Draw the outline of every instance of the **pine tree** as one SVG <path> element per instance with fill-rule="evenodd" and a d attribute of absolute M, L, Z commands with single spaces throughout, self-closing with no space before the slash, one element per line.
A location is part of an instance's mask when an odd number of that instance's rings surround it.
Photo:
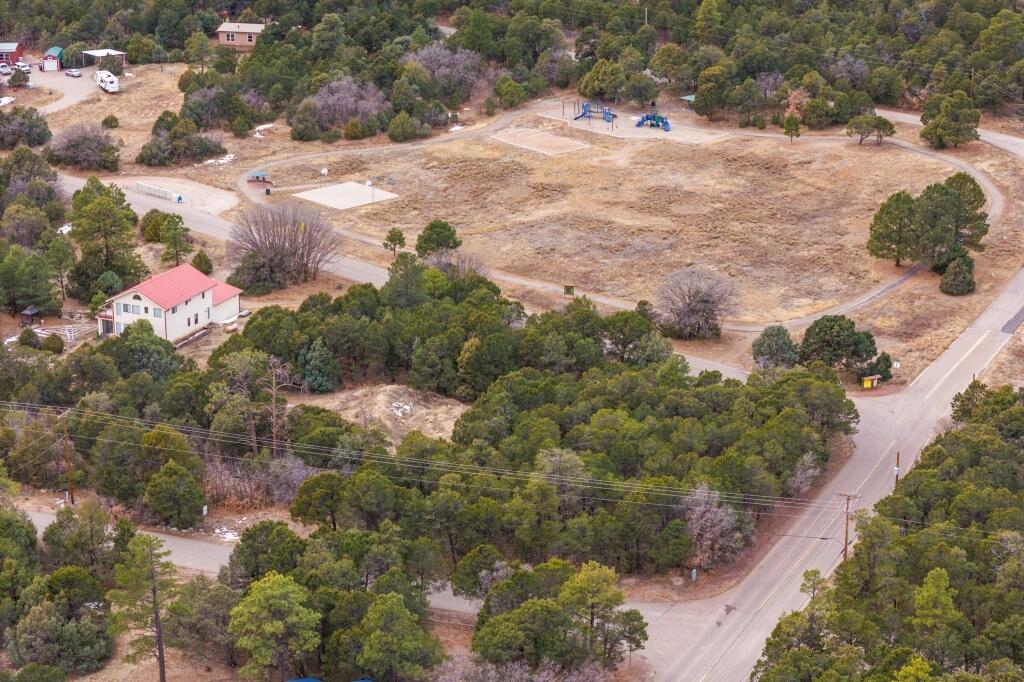
<path fill-rule="evenodd" d="M 867 246 L 868 253 L 877 258 L 892 259 L 898 268 L 901 264 L 902 260 L 910 255 L 913 232 L 914 200 L 907 192 L 900 191 L 890 195 L 877 211 L 872 221 Z"/>
<path fill-rule="evenodd" d="M 795 115 L 791 114 L 785 118 L 783 125 L 784 129 L 784 134 L 789 137 L 791 142 L 797 137 L 801 136 L 800 127 L 800 119 Z"/>
<path fill-rule="evenodd" d="M 132 635 L 128 643 L 129 651 L 124 660 L 135 663 L 149 654 L 157 658 L 160 682 L 167 681 L 163 634 L 163 622 L 166 616 L 168 605 L 173 601 L 177 587 L 175 566 L 166 559 L 170 552 L 162 549 L 162 542 L 154 536 L 141 534 L 131 538 L 123 562 L 115 565 L 115 580 L 117 587 L 108 593 L 108 599 L 115 608 L 111 614 L 110 631 L 114 637 L 128 632 Z"/>
<path fill-rule="evenodd" d="M 193 247 L 189 241 L 189 230 L 184 224 L 180 215 L 172 214 L 165 219 L 160 229 L 160 239 L 166 248 L 161 258 L 164 262 L 173 262 L 176 266 L 180 265 L 185 256 L 192 251 Z"/>
<path fill-rule="evenodd" d="M 383 243 L 384 248 L 390 250 L 396 256 L 399 249 L 404 247 L 406 243 L 404 234 L 401 229 L 394 227 L 389 230 Z"/>
<path fill-rule="evenodd" d="M 161 518 L 164 523 L 175 528 L 188 528 L 193 526 L 202 518 L 203 492 L 195 479 L 187 469 L 172 459 L 150 478 L 144 493 L 144 501 L 147 507 Z"/>
<path fill-rule="evenodd" d="M 323 337 L 317 337 L 300 355 L 299 363 L 302 368 L 308 389 L 315 393 L 329 393 L 337 387 L 341 369 L 340 364 L 331 354 Z"/>

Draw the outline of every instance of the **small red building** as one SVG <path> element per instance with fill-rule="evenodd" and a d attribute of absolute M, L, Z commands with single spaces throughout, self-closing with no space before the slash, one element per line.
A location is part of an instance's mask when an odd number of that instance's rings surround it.
<path fill-rule="evenodd" d="M 49 48 L 44 55 L 40 63 L 40 69 L 43 71 L 58 71 L 62 69 L 63 48 L 56 46 Z"/>
<path fill-rule="evenodd" d="M 0 63 L 13 64 L 21 59 L 23 55 L 23 47 L 20 43 L 14 42 L 0 42 Z"/>

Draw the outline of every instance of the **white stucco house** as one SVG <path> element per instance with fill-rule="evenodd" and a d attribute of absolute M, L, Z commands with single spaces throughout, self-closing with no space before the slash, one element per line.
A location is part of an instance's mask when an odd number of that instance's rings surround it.
<path fill-rule="evenodd" d="M 233 286 L 206 276 L 187 262 L 148 279 L 108 299 L 107 306 L 96 316 L 100 335 L 119 334 L 130 324 L 141 319 L 147 320 L 158 336 L 172 342 L 191 335 L 211 323 L 221 323 L 236 317 L 240 310 L 239 297 L 241 290 Z"/>

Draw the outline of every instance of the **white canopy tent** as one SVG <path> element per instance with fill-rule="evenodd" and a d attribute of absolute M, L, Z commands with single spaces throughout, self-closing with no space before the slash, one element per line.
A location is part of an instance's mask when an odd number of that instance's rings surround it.
<path fill-rule="evenodd" d="M 115 57 L 120 57 L 123 66 L 127 66 L 126 59 L 126 53 L 118 50 L 110 49 L 96 49 L 92 50 L 86 50 L 81 53 L 98 60 L 104 57 L 112 56 Z"/>

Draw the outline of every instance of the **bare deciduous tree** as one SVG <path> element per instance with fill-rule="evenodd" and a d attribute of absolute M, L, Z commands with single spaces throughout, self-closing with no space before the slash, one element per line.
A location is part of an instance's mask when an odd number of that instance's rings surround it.
<path fill-rule="evenodd" d="M 463 277 L 474 274 L 485 278 L 489 276 L 489 271 L 481 258 L 473 254 L 464 253 L 458 250 L 446 249 L 440 249 L 429 254 L 426 258 L 427 264 L 440 270 L 449 276 Z"/>
<path fill-rule="evenodd" d="M 438 41 L 425 46 L 413 53 L 403 57 L 402 62 L 414 61 L 423 66 L 429 74 L 440 86 L 444 95 L 448 97 L 456 96 L 462 99 L 468 98 L 480 74 L 481 56 L 473 51 L 460 48 L 450 49 Z"/>
<path fill-rule="evenodd" d="M 781 73 L 775 72 L 759 72 L 756 77 L 756 83 L 761 93 L 766 99 L 771 98 L 784 82 L 784 77 Z"/>
<path fill-rule="evenodd" d="M 797 463 L 795 467 L 792 475 L 787 483 L 787 489 L 790 494 L 795 496 L 800 495 L 809 490 L 814 481 L 822 472 L 822 467 L 814 453 L 808 452 L 803 455 Z"/>
<path fill-rule="evenodd" d="M 118 166 L 117 149 L 109 133 L 96 124 L 77 123 L 62 131 L 52 140 L 45 153 L 46 159 L 52 163 L 69 165 L 82 170 L 117 170 Z"/>
<path fill-rule="evenodd" d="M 243 212 L 232 229 L 227 251 L 229 259 L 237 266 L 248 254 L 255 254 L 265 263 L 274 263 L 287 271 L 278 274 L 284 281 L 295 283 L 308 281 L 317 277 L 321 269 L 337 257 L 341 240 L 320 212 L 297 203 L 290 203 L 276 206 L 256 206 Z"/>
<path fill-rule="evenodd" d="M 664 332 L 671 336 L 687 339 L 716 337 L 720 335 L 722 318 L 735 310 L 736 290 L 731 280 L 701 265 L 692 265 L 673 272 L 666 279 L 660 290 L 657 308 L 658 320 Z"/>
<path fill-rule="evenodd" d="M 728 505 L 721 503 L 718 491 L 710 490 L 706 484 L 701 484 L 696 490 L 684 499 L 685 516 L 693 550 L 692 562 L 695 567 L 704 568 L 720 563 L 736 553 L 744 545 L 745 539 L 738 512 Z"/>
<path fill-rule="evenodd" d="M 276 504 L 291 504 L 302 481 L 318 471 L 292 455 L 286 455 L 268 463 L 248 461 L 230 460 L 215 456 L 207 457 L 203 480 L 204 494 L 209 504 L 238 509 L 260 508 Z"/>
<path fill-rule="evenodd" d="M 543 660 L 537 668 L 532 668 L 523 660 L 500 665 L 471 660 L 465 657 L 453 657 L 448 659 L 433 671 L 429 679 L 435 682 L 458 680 L 462 682 L 605 682 L 612 679 L 614 672 L 593 663 L 586 663 L 578 667 L 568 670 L 551 661 Z"/>
<path fill-rule="evenodd" d="M 312 97 L 320 127 L 325 130 L 333 127 L 345 125 L 350 119 L 355 119 L 364 124 L 368 118 L 385 110 L 387 103 L 383 93 L 372 83 L 358 83 L 348 76 L 339 80 L 326 84 Z"/>

